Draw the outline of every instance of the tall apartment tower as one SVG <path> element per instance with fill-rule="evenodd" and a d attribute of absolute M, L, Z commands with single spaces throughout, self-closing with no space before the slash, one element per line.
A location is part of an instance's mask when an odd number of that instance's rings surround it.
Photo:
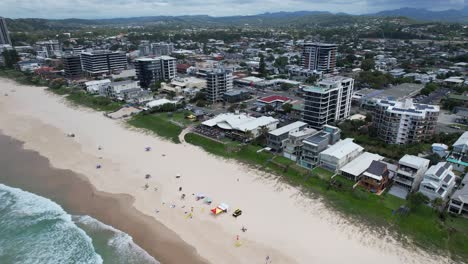
<path fill-rule="evenodd" d="M 126 54 L 121 52 L 101 51 L 94 51 L 92 52 L 85 52 L 81 53 L 81 60 L 82 68 L 84 72 L 90 75 L 102 74 L 106 73 L 108 74 L 114 72 L 123 70 L 127 68 L 127 61 Z"/>
<path fill-rule="evenodd" d="M 161 56 L 159 59 L 161 60 L 161 64 L 162 74 L 161 79 L 164 80 L 172 80 L 176 75 L 177 66 L 176 63 L 176 58 L 175 58 L 168 56 Z"/>
<path fill-rule="evenodd" d="M 12 43 L 9 34 L 8 29 L 6 23 L 6 19 L 2 17 L 0 17 L 0 44 L 5 44 L 12 45 Z"/>
<path fill-rule="evenodd" d="M 63 65 L 65 77 L 70 78 L 78 77 L 82 75 L 82 68 L 81 59 L 79 55 L 68 55 L 63 57 Z"/>
<path fill-rule="evenodd" d="M 153 84 L 157 81 L 170 80 L 174 78 L 176 74 L 176 59 L 172 57 L 166 56 L 163 56 L 155 58 L 140 58 L 135 60 L 135 64 L 136 74 L 140 82 L 141 87 L 147 88 Z"/>
<path fill-rule="evenodd" d="M 407 144 L 420 142 L 431 137 L 434 134 L 440 109 L 438 105 L 416 104 L 411 99 L 407 99 L 404 101 L 399 101 L 377 100 L 373 112 L 373 125 L 376 130 L 379 138 L 389 144 Z"/>
<path fill-rule="evenodd" d="M 302 56 L 302 61 L 303 67 L 310 70 L 314 70 L 325 73 L 330 73 L 334 71 L 336 64 L 337 44 L 313 43 L 305 43 L 303 47 Z"/>
<path fill-rule="evenodd" d="M 354 79 L 340 76 L 325 79 L 319 82 L 317 86 L 309 86 L 304 88 L 305 96 L 305 103 L 303 115 L 303 121 L 309 124 L 310 127 L 320 129 L 324 126 L 331 123 L 335 123 L 346 118 L 350 115 L 351 103 L 354 86 Z"/>
<path fill-rule="evenodd" d="M 223 96 L 226 92 L 231 91 L 233 87 L 233 83 L 232 72 L 228 70 L 221 68 L 216 68 L 206 72 L 207 87 L 206 90 L 206 97 L 209 103 L 214 103 L 219 102 L 223 100 Z"/>
<path fill-rule="evenodd" d="M 153 55 L 158 56 L 171 55 L 174 49 L 174 47 L 173 43 L 169 43 L 161 42 L 159 43 L 152 43 L 151 46 L 151 51 Z"/>

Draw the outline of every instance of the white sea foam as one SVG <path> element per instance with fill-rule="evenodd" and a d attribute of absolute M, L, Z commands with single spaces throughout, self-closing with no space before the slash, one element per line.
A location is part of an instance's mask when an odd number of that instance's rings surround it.
<path fill-rule="evenodd" d="M 112 232 L 112 236 L 107 240 L 107 246 L 108 246 L 118 253 L 119 262 L 124 263 L 152 263 L 156 264 L 160 263 L 150 255 L 133 241 L 133 238 L 129 235 L 109 225 L 107 225 L 91 217 L 86 215 L 87 216 L 74 216 L 73 220 L 78 224 L 86 226 L 86 229 L 92 230 L 94 232 L 103 231 L 107 231 Z"/>
<path fill-rule="evenodd" d="M 71 216 L 64 211 L 59 205 L 48 199 L 19 189 L 0 184 L 0 249 L 0 259 L 6 260 L 6 263 L 19 263 L 23 264 L 48 263 L 52 264 L 59 263 L 80 263 L 99 264 L 103 263 L 101 256 L 95 252 L 91 238 L 73 222 Z"/>

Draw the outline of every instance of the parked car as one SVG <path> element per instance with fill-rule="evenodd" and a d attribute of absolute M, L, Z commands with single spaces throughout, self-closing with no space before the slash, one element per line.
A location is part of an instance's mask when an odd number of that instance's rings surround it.
<path fill-rule="evenodd" d="M 236 209 L 232 215 L 232 216 L 236 218 L 242 214 L 242 210 L 238 209 Z"/>

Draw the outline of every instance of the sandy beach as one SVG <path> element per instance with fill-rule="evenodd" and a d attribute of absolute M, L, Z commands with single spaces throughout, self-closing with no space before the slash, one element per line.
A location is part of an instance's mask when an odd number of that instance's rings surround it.
<path fill-rule="evenodd" d="M 188 144 L 174 144 L 156 137 L 128 127 L 124 123 L 107 118 L 101 113 L 70 105 L 61 97 L 47 92 L 42 88 L 20 85 L 8 80 L 0 79 L 0 132 L 23 142 L 25 149 L 36 151 L 48 159 L 53 167 L 72 171 L 85 177 L 97 191 L 125 196 L 127 200 L 122 206 L 132 207 L 148 217 L 146 224 L 161 225 L 161 229 L 169 229 L 187 244 L 194 248 L 200 257 L 212 263 L 264 263 L 267 255 L 273 263 L 342 263 L 346 262 L 359 263 L 451 263 L 448 258 L 437 257 L 399 242 L 389 236 L 383 236 L 366 228 L 351 223 L 318 200 L 306 197 L 298 190 L 279 181 L 274 177 L 231 161 L 227 161 L 208 154 L 199 148 Z M 244 213 L 237 219 L 228 214 L 215 217 L 209 212 L 210 206 L 195 200 L 193 194 L 204 193 L 213 199 L 213 205 L 224 202 L 231 206 L 231 211 L 240 207 Z M 134 237 L 136 242 L 143 241 L 145 235 L 135 236 L 135 228 L 129 228 L 126 232 Z M 140 246 L 152 254 L 151 241 Z M 193 206 L 193 218 L 186 217 Z M 181 193 L 186 193 L 186 199 L 180 200 Z M 74 133 L 76 137 L 67 137 L 66 133 Z M 148 146 L 153 149 L 149 153 L 144 149 Z M 241 245 L 235 246 L 238 235 Z M 151 174 L 151 179 L 145 179 L 145 174 Z M 247 228 L 247 232 L 240 231 L 243 226 Z M 167 259 L 165 263 L 178 263 Z M 96 169 L 97 164 L 102 165 L 101 169 Z M 118 225 L 118 221 L 107 224 Z M 150 186 L 145 190 L 145 183 Z"/>
<path fill-rule="evenodd" d="M 196 253 L 194 248 L 188 245 L 182 240 L 175 233 L 153 219 L 136 210 L 132 205 L 133 199 L 130 195 L 118 194 L 110 194 L 96 191 L 86 178 L 69 170 L 51 168 L 48 160 L 34 151 L 22 149 L 22 143 L 0 133 L 0 167 L 3 171 L 0 175 L 0 183 L 32 192 L 57 202 L 70 214 L 83 216 L 90 215 L 99 220 L 132 235 L 134 241 L 147 250 L 149 254 L 155 257 L 162 263 L 193 263 L 202 264 L 207 262 Z"/>

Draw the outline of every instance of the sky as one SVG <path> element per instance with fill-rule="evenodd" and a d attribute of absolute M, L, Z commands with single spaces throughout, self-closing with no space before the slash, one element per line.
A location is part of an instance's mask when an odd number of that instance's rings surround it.
<path fill-rule="evenodd" d="M 364 14 L 407 7 L 423 8 L 433 10 L 460 9 L 468 5 L 468 0 L 0 0 L 0 16 L 12 18 L 110 18 L 166 15 L 170 16 L 185 15 L 206 15 L 217 16 L 250 15 L 268 12 L 289 11 L 329 11 L 333 13 L 343 12 L 351 14 Z"/>

